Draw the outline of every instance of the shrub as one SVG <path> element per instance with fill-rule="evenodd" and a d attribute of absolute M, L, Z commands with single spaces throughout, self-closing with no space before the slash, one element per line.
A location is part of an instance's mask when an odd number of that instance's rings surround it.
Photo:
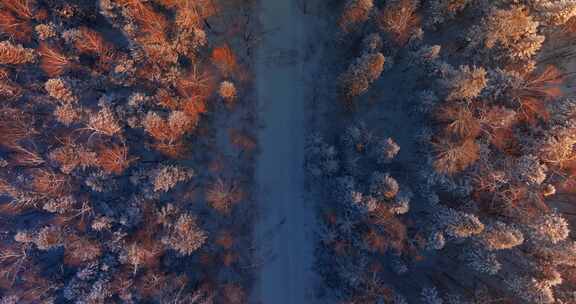
<path fill-rule="evenodd" d="M 97 32 L 85 27 L 79 28 L 79 32 L 74 42 L 76 49 L 82 54 L 94 54 L 98 56 L 98 63 L 101 69 L 109 69 L 113 61 L 115 56 L 115 52 L 112 45 L 103 39 L 103 37 Z"/>
<path fill-rule="evenodd" d="M 540 144 L 539 142 L 537 149 L 539 158 L 544 164 L 562 167 L 567 162 L 574 159 L 574 147 L 576 143 L 576 137 L 570 129 L 557 128 L 552 130 Z"/>
<path fill-rule="evenodd" d="M 97 32 L 86 27 L 82 27 L 77 31 L 79 31 L 78 35 L 74 42 L 75 47 L 77 48 L 80 53 L 93 53 L 97 54 L 101 56 L 107 57 L 107 59 L 111 59 L 112 46 L 104 40 L 102 36 Z"/>
<path fill-rule="evenodd" d="M 133 268 L 133 273 L 136 274 L 140 268 L 153 268 L 157 266 L 159 257 L 162 252 L 161 244 L 159 247 L 156 243 L 152 244 L 147 240 L 146 240 L 141 243 L 137 242 L 128 245 L 125 252 L 121 257 L 121 260 L 125 263 L 130 264 Z M 181 246 L 185 246 L 183 243 Z"/>
<path fill-rule="evenodd" d="M 197 98 L 203 101 L 205 99 L 213 93 L 214 81 L 214 76 L 205 68 L 203 68 L 198 65 L 193 65 L 187 75 L 180 77 L 177 81 L 177 89 L 179 94 L 186 98 Z"/>

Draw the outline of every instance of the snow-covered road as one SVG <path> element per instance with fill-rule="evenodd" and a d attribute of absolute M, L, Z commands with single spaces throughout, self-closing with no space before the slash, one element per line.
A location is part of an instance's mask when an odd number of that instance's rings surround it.
<path fill-rule="evenodd" d="M 259 218 L 256 224 L 255 236 L 263 262 L 252 299 L 254 303 L 273 304 L 298 304 L 313 303 L 311 295 L 313 291 L 313 260 L 314 244 L 312 232 L 314 224 L 314 207 L 305 205 L 304 196 L 304 176 L 303 167 L 305 130 L 304 126 L 305 106 L 302 72 L 302 62 L 298 59 L 304 48 L 302 26 L 302 15 L 296 4 L 296 0 L 261 0 L 260 19 L 266 33 L 258 50 L 256 71 L 259 111 L 259 116 L 263 126 L 259 133 L 260 154 L 257 159 L 256 177 L 258 189 Z"/>

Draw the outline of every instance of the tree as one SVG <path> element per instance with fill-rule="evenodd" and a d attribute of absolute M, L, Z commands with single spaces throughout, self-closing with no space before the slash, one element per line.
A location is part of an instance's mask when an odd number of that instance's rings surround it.
<path fill-rule="evenodd" d="M 446 232 L 446 235 L 452 238 L 466 238 L 477 235 L 483 232 L 485 228 L 484 224 L 475 215 L 458 211 L 445 207 L 440 207 L 435 214 L 435 222 L 438 227 Z"/>
<path fill-rule="evenodd" d="M 479 122 L 468 105 L 460 103 L 458 104 L 446 103 L 438 108 L 435 114 L 436 119 L 445 125 L 444 129 L 447 136 L 452 136 L 459 139 L 476 138 L 480 132 L 481 127 Z"/>
<path fill-rule="evenodd" d="M 347 33 L 353 30 L 361 24 L 365 22 L 369 19 L 371 12 L 374 6 L 373 0 L 347 0 L 342 15 L 341 15 L 338 23 L 340 28 L 343 32 Z"/>
<path fill-rule="evenodd" d="M 206 199 L 211 206 L 219 212 L 228 215 L 231 211 L 232 207 L 237 203 L 243 198 L 243 193 L 240 188 L 236 182 L 225 181 L 221 179 L 217 179 L 215 182 L 210 185 L 206 193 Z"/>
<path fill-rule="evenodd" d="M 487 85 L 486 70 L 481 67 L 460 66 L 458 70 L 449 70 L 448 75 L 446 75 L 446 79 L 441 82 L 448 90 L 448 94 L 446 100 L 450 101 L 463 99 L 468 100 L 477 97 L 480 93 Z"/>
<path fill-rule="evenodd" d="M 480 36 L 473 38 L 482 40 L 482 45 L 488 49 L 499 49 L 503 51 L 505 56 L 513 60 L 521 61 L 529 59 L 537 53 L 544 41 L 545 37 L 538 34 L 538 28 L 539 24 L 533 18 L 525 7 L 520 6 L 516 6 L 509 9 L 501 9 L 495 8 L 483 19 L 481 28 L 473 34 Z"/>
<path fill-rule="evenodd" d="M 370 180 L 370 193 L 377 198 L 385 199 L 389 200 L 393 198 L 398 194 L 399 188 L 397 181 L 388 174 L 384 174 L 379 172 L 374 172 Z"/>
<path fill-rule="evenodd" d="M 130 157 L 128 151 L 128 147 L 124 145 L 112 145 L 109 147 L 101 146 L 98 152 L 97 163 L 106 173 L 120 175 L 126 169 L 138 158 L 136 157 Z"/>
<path fill-rule="evenodd" d="M 498 273 L 502 267 L 501 263 L 497 259 L 495 254 L 486 250 L 482 248 L 476 247 L 472 247 L 471 249 L 467 249 L 462 257 L 463 259 L 469 267 L 478 272 L 487 274 L 494 275 Z"/>
<path fill-rule="evenodd" d="M 492 224 L 487 226 L 483 233 L 479 237 L 479 239 L 484 248 L 491 251 L 496 250 L 510 249 L 520 245 L 524 242 L 524 237 L 521 231 L 514 227 L 498 221 Z"/>
<path fill-rule="evenodd" d="M 380 29 L 392 36 L 392 40 L 399 46 L 403 46 L 407 43 L 414 31 L 419 26 L 420 18 L 416 13 L 418 6 L 418 1 L 412 0 L 398 0 L 388 2 L 379 15 L 377 21 Z"/>
<path fill-rule="evenodd" d="M 455 16 L 466 8 L 473 0 L 432 0 L 428 2 L 428 17 L 426 23 L 431 26 L 444 23 L 447 20 L 455 18 Z"/>
<path fill-rule="evenodd" d="M 552 244 L 556 244 L 567 239 L 570 233 L 570 229 L 567 221 L 560 214 L 552 213 L 545 215 L 539 217 L 532 222 L 528 224 L 529 233 L 527 236 L 530 241 L 534 243 Z"/>
<path fill-rule="evenodd" d="M 438 290 L 434 287 L 426 287 L 428 288 L 423 288 L 421 292 L 421 299 L 423 303 L 428 304 L 443 304 L 444 302 L 440 296 L 439 297 Z"/>
<path fill-rule="evenodd" d="M 118 119 L 113 111 L 109 106 L 106 105 L 101 107 L 99 111 L 89 117 L 88 122 L 86 129 L 92 132 L 93 135 L 99 135 L 97 134 L 105 135 L 110 137 L 117 136 L 121 136 L 122 131 L 123 129 Z"/>
<path fill-rule="evenodd" d="M 219 69 L 222 74 L 226 77 L 232 76 L 237 71 L 238 67 L 236 56 L 228 44 L 224 44 L 223 46 L 217 47 L 212 50 L 211 60 Z"/>
<path fill-rule="evenodd" d="M 72 61 L 55 47 L 49 45 L 45 43 L 41 43 L 38 49 L 38 52 L 40 56 L 40 66 L 45 73 L 50 77 L 56 77 L 60 76 L 70 68 L 74 65 Z"/>
<path fill-rule="evenodd" d="M 564 24 L 573 17 L 576 16 L 576 4 L 572 1 L 564 1 L 545 0 L 543 1 L 535 1 L 531 3 L 532 7 L 536 14 L 540 22 L 547 25 L 555 25 L 555 26 Z"/>
<path fill-rule="evenodd" d="M 237 96 L 237 92 L 234 83 L 233 83 L 229 81 L 223 81 L 220 85 L 218 92 L 219 96 L 223 98 L 226 103 L 231 104 L 234 102 Z"/>
<path fill-rule="evenodd" d="M 382 140 L 377 141 L 374 145 L 371 146 L 371 156 L 376 159 L 378 164 L 386 164 L 391 162 L 397 155 L 400 151 L 400 146 L 391 138 L 387 138 Z"/>
<path fill-rule="evenodd" d="M 154 192 L 166 192 L 170 190 L 174 187 L 179 183 L 189 181 L 195 174 L 194 170 L 185 168 L 178 166 L 170 166 L 164 165 L 154 170 L 152 174 L 153 178 Z"/>
<path fill-rule="evenodd" d="M 64 104 L 74 104 L 78 102 L 78 98 L 74 92 L 72 83 L 66 79 L 62 78 L 50 78 L 44 85 L 44 87 L 50 97 L 56 99 L 59 103 Z"/>
<path fill-rule="evenodd" d="M 529 185 L 538 185 L 542 184 L 545 180 L 547 176 L 547 170 L 546 166 L 542 165 L 539 160 L 537 156 L 532 155 L 528 154 L 524 154 L 516 161 L 516 165 L 514 171 L 517 179 L 522 182 Z"/>
<path fill-rule="evenodd" d="M 17 41 L 26 43 L 31 41 L 32 36 L 32 30 L 30 22 L 34 17 L 32 5 L 33 1 L 25 0 L 0 0 L 1 7 L 0 12 L 0 30 L 8 35 Z"/>
<path fill-rule="evenodd" d="M 163 153 L 172 157 L 176 157 L 180 155 L 184 147 L 182 141 L 182 137 L 187 133 L 193 130 L 197 126 L 197 121 L 188 116 L 184 111 L 172 111 L 167 119 L 164 119 L 155 112 L 148 112 L 143 123 L 145 131 L 156 140 L 155 147 Z"/>
<path fill-rule="evenodd" d="M 523 300 L 527 303 L 534 304 L 548 304 L 555 303 L 555 299 L 551 284 L 544 281 L 539 281 L 530 277 L 513 275 L 506 279 L 505 282 L 507 286 L 512 292 Z"/>
<path fill-rule="evenodd" d="M 373 82 L 380 77 L 384 67 L 385 57 L 380 53 L 367 53 L 356 59 L 343 74 L 339 76 L 340 87 L 345 97 L 350 98 L 359 96 L 365 93 Z"/>
<path fill-rule="evenodd" d="M 190 255 L 201 247 L 205 242 L 207 238 L 207 234 L 196 224 L 196 218 L 188 214 L 182 214 L 170 229 L 167 234 L 163 237 L 162 242 L 170 248 L 175 250 L 182 255 Z"/>
<path fill-rule="evenodd" d="M 434 162 L 434 167 L 437 172 L 450 175 L 457 173 L 465 169 L 478 160 L 479 156 L 479 147 L 474 140 L 470 139 L 465 140 L 462 142 L 455 142 L 445 138 L 441 138 L 437 142 L 433 142 L 433 147 L 436 152 L 436 156 Z"/>
<path fill-rule="evenodd" d="M 0 64 L 7 65 L 20 65 L 35 62 L 36 56 L 34 50 L 25 48 L 20 45 L 15 45 L 8 41 L 2 41 L 0 44 Z"/>

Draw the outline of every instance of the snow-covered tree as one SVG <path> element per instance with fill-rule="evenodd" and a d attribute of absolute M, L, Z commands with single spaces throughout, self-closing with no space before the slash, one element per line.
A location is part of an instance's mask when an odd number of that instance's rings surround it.
<path fill-rule="evenodd" d="M 538 32 L 539 23 L 530 15 L 529 10 L 522 6 L 515 6 L 508 9 L 493 8 L 483 20 L 480 27 L 473 29 L 469 36 L 470 43 L 469 48 L 485 48 L 496 51 L 506 58 L 517 61 L 521 61 L 528 60 L 539 51 L 545 38 Z"/>
<path fill-rule="evenodd" d="M 397 181 L 392 177 L 388 174 L 386 174 L 379 172 L 374 172 L 371 177 L 370 182 L 369 188 L 370 190 L 370 194 L 377 198 L 389 200 L 395 197 L 398 193 L 399 189 L 399 185 Z"/>
<path fill-rule="evenodd" d="M 479 237 L 480 242 L 483 246 L 485 248 L 490 251 L 495 250 L 510 249 L 522 244 L 524 241 L 524 237 L 521 231 L 514 227 L 498 221 L 492 224 L 488 225 L 484 231 Z"/>
<path fill-rule="evenodd" d="M 520 276 L 514 275 L 506 279 L 505 283 L 512 293 L 519 297 L 528 304 L 548 304 L 555 303 L 555 299 L 553 291 L 551 285 L 546 282 L 539 281 L 534 278 L 529 277 L 525 276 Z"/>
<path fill-rule="evenodd" d="M 386 164 L 391 162 L 396 156 L 400 150 L 400 146 L 391 138 L 388 138 L 379 140 L 371 147 L 370 152 L 371 156 L 376 160 L 378 164 Z"/>
<path fill-rule="evenodd" d="M 339 78 L 340 83 L 340 87 L 343 93 L 347 98 L 351 98 L 359 96 L 367 92 L 372 83 L 379 78 L 384 68 L 385 58 L 382 53 L 366 53 L 355 60 Z"/>
<path fill-rule="evenodd" d="M 443 304 L 444 302 L 440 296 L 437 289 L 434 287 L 426 287 L 428 288 L 423 288 L 421 292 L 421 299 L 424 304 Z"/>
<path fill-rule="evenodd" d="M 542 243 L 542 245 L 549 244 L 555 244 L 568 238 L 570 231 L 568 223 L 564 217 L 557 213 L 551 213 L 539 217 L 534 221 L 529 223 L 527 228 L 528 232 L 528 239 L 535 243 Z"/>
<path fill-rule="evenodd" d="M 438 227 L 446 232 L 447 236 L 454 238 L 465 238 L 482 233 L 485 227 L 478 218 L 474 215 L 454 210 L 455 209 L 444 207 L 439 207 L 435 215 L 435 220 Z"/>
<path fill-rule="evenodd" d="M 338 22 L 341 29 L 343 31 L 346 33 L 354 30 L 360 25 L 368 20 L 374 6 L 373 0 L 347 0 L 345 4 L 343 12 Z"/>
<path fill-rule="evenodd" d="M 485 68 L 480 67 L 461 66 L 457 69 L 450 70 L 445 76 L 445 80 L 441 83 L 446 87 L 448 95 L 446 99 L 449 101 L 463 99 L 469 99 L 477 97 L 486 86 L 487 82 L 486 74 L 487 75 Z"/>
<path fill-rule="evenodd" d="M 484 249 L 479 247 L 473 247 L 468 249 L 463 253 L 462 258 L 469 267 L 478 272 L 493 275 L 495 275 L 502 267 L 495 254 Z"/>

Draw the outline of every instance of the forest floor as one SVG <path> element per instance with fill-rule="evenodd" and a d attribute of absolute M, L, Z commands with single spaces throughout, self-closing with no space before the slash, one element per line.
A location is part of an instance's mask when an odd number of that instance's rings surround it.
<path fill-rule="evenodd" d="M 307 206 L 304 197 L 304 176 L 303 167 L 305 128 L 304 90 L 302 79 L 303 64 L 300 59 L 304 46 L 302 14 L 294 1 L 262 0 L 260 21 L 265 33 L 258 50 L 256 61 L 258 109 L 262 127 L 258 134 L 259 152 L 256 161 L 256 183 L 258 187 L 257 197 L 259 213 L 255 229 L 256 244 L 258 249 L 257 257 L 262 260 L 259 277 L 252 298 L 253 303 L 295 304 L 312 303 L 310 296 L 313 291 L 313 281 L 314 242 L 312 232 L 315 220 L 314 209 Z"/>

